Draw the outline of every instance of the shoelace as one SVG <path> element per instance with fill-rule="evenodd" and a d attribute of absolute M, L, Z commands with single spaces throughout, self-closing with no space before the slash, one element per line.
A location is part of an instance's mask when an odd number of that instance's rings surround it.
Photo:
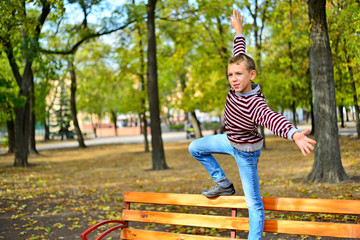
<path fill-rule="evenodd" d="M 220 186 L 216 185 L 212 187 L 209 189 L 205 191 L 208 191 L 216 190 L 220 189 Z"/>

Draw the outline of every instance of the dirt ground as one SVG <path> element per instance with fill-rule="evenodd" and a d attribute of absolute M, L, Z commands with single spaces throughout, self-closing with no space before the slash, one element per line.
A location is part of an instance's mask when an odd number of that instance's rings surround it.
<path fill-rule="evenodd" d="M 39 239 L 57 240 L 61 239 L 72 240 L 80 239 L 80 234 L 90 226 L 102 220 L 109 219 L 121 219 L 121 212 L 124 207 L 123 196 L 124 191 L 138 191 L 184 193 L 199 193 L 204 189 L 211 187 L 213 183 L 204 168 L 194 159 L 190 155 L 187 149 L 189 141 L 165 144 L 166 158 L 170 170 L 151 171 L 151 153 L 142 152 L 144 148 L 142 144 L 124 145 L 126 144 L 94 146 L 83 149 L 65 149 L 42 151 L 39 156 L 29 158 L 30 167 L 22 168 L 16 168 L 12 167 L 14 155 L 0 155 L 0 174 L 1 178 L 0 193 L 0 239 L 12 240 Z M 292 142 L 275 137 L 267 137 L 267 150 L 263 151 L 259 163 L 259 173 L 262 196 L 314 198 L 360 199 L 360 140 L 350 137 L 340 137 L 343 166 L 350 180 L 337 184 L 311 183 L 306 180 L 306 176 L 311 170 L 313 162 L 313 155 L 304 158 Z M 231 156 L 216 155 L 218 160 L 237 190 L 236 195 L 243 195 L 240 179 L 236 163 Z M 266 233 L 263 239 L 332 239 L 323 237 L 312 237 Z M 360 224 L 360 217 L 350 217 L 346 220 Z M 174 227 L 175 231 L 190 232 L 191 228 Z M 119 239 L 119 232 L 110 235 L 109 239 Z M 246 233 L 240 233 L 239 237 L 246 238 Z M 338 217 L 334 216 L 329 221 L 336 221 Z M 287 218 L 295 218 L 293 214 Z M 215 232 L 214 235 L 225 233 Z"/>

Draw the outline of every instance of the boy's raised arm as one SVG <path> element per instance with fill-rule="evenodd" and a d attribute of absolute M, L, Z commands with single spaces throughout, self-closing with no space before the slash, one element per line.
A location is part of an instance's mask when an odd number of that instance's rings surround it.
<path fill-rule="evenodd" d="M 233 9 L 233 19 L 230 18 L 232 17 L 228 17 L 228 19 L 230 22 L 233 28 L 235 29 L 237 35 L 238 34 L 243 34 L 242 23 L 243 25 L 243 16 L 241 16 L 241 14 L 239 10 L 235 9 Z"/>
<path fill-rule="evenodd" d="M 236 31 L 236 35 L 234 39 L 233 54 L 235 56 L 241 54 L 246 54 L 246 50 L 245 52 L 246 46 L 245 39 L 243 34 L 243 30 L 242 26 L 243 22 L 243 18 L 241 15 L 240 11 L 239 11 L 235 9 L 233 11 L 233 18 L 229 17 L 228 18 L 229 21 L 232 26 L 235 30 Z"/>

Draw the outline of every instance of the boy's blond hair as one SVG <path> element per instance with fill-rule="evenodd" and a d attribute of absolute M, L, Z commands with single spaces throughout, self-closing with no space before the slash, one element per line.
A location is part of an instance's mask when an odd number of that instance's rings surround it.
<path fill-rule="evenodd" d="M 237 64 L 244 63 L 246 67 L 246 68 L 249 72 L 253 70 L 256 70 L 256 66 L 254 60 L 250 57 L 245 54 L 240 54 L 233 57 L 229 60 L 228 64 Z"/>

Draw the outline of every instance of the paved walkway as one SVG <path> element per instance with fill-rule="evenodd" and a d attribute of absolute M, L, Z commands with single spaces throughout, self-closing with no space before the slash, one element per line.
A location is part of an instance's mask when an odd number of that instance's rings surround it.
<path fill-rule="evenodd" d="M 108 137 L 104 137 L 96 138 L 85 140 L 85 144 L 88 146 L 107 144 L 128 144 L 143 143 L 144 139 L 143 135 L 138 135 L 136 136 L 130 136 Z M 77 140 L 71 140 L 71 141 L 40 143 L 37 144 L 37 150 L 41 151 L 42 150 L 46 150 L 64 148 L 74 148 L 79 146 Z M 167 142 L 192 141 L 186 139 L 186 134 L 183 130 L 179 132 L 166 132 L 162 134 L 163 141 Z M 339 128 L 339 134 L 342 135 L 352 136 L 356 136 L 356 128 L 350 125 L 349 128 Z M 302 131 L 306 129 L 311 129 L 311 125 L 299 125 L 298 128 Z M 203 131 L 203 135 L 208 136 L 213 134 L 213 131 L 207 130 Z M 272 132 L 266 129 L 265 132 L 266 135 L 273 135 Z M 5 154 L 7 150 L 5 149 L 0 149 L 0 154 Z M 149 135 L 149 141 L 151 141 L 151 135 Z"/>

